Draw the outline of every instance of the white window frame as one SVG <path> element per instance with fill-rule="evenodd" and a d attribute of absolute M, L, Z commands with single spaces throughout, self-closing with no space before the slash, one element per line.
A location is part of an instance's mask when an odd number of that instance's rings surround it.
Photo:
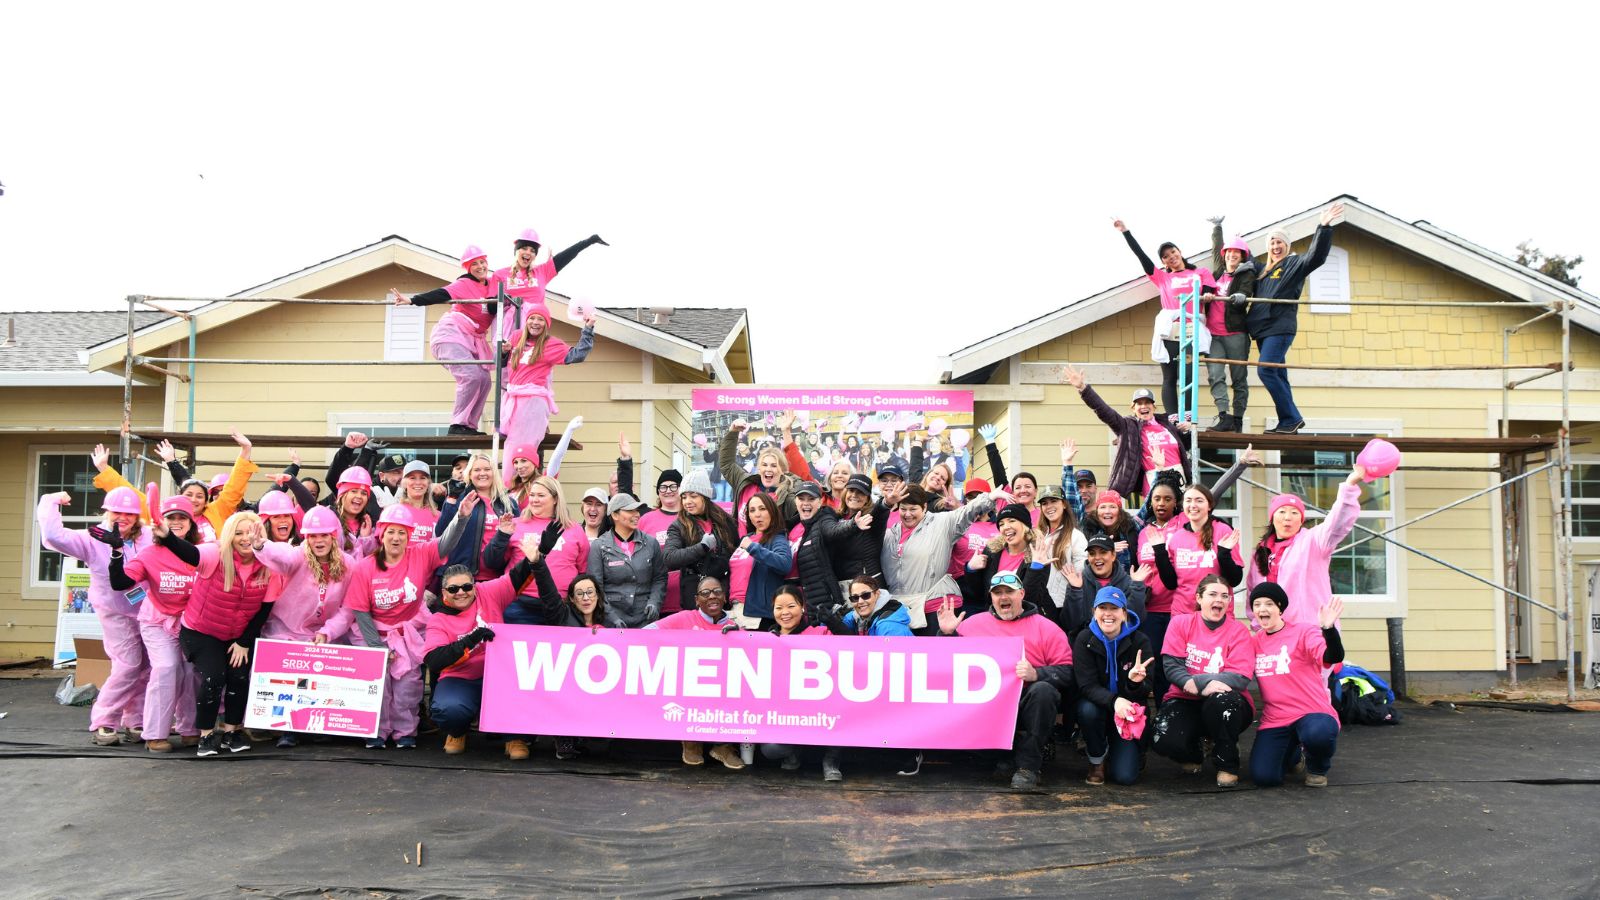
<path fill-rule="evenodd" d="M 35 512 L 42 490 L 40 483 L 40 461 L 43 456 L 80 456 L 87 459 L 93 445 L 54 444 L 50 445 L 29 445 L 28 450 L 27 500 L 25 504 L 25 527 L 22 532 L 26 546 L 21 556 L 26 571 L 20 580 L 21 586 L 20 597 L 25 600 L 54 600 L 58 598 L 61 581 L 40 581 L 37 577 L 40 555 L 44 550 Z M 85 518 L 63 517 L 64 524 L 71 526 L 83 526 L 99 523 L 100 516 Z"/>
<path fill-rule="evenodd" d="M 1589 536 L 1581 536 L 1576 533 L 1577 524 L 1575 513 L 1573 543 L 1578 544 L 1583 544 L 1587 546 L 1600 546 L 1600 534 Z M 1600 455 L 1592 454 L 1579 455 L 1574 453 L 1573 462 L 1578 464 L 1600 465 Z M 1594 499 L 1580 499 L 1575 494 L 1572 500 L 1574 508 L 1579 506 L 1592 507 L 1600 507 L 1600 498 Z M 1559 526 L 1555 530 L 1559 533 Z"/>
<path fill-rule="evenodd" d="M 1389 592 L 1382 595 L 1337 595 L 1346 603 L 1345 616 L 1355 618 L 1379 618 L 1406 615 L 1406 560 L 1401 557 L 1407 552 L 1387 541 L 1376 539 L 1383 543 Z M 1402 423 L 1398 420 L 1323 420 L 1315 432 L 1305 431 L 1301 434 L 1359 434 L 1377 437 L 1393 437 L 1402 435 Z M 1402 521 L 1401 514 L 1405 509 L 1403 469 L 1389 476 L 1391 502 L 1388 512 L 1362 511 L 1358 524 L 1371 528 L 1374 520 L 1380 523 L 1379 531 L 1385 530 Z M 1267 484 L 1275 491 L 1282 491 L 1282 452 L 1272 450 L 1268 456 L 1270 462 L 1277 464 L 1270 472 Z M 1312 519 L 1320 520 L 1324 515 L 1307 511 L 1308 526 Z M 1352 530 L 1349 540 L 1367 536 L 1363 531 Z M 1407 541 L 1407 529 L 1391 536 L 1402 541 Z M 1256 541 L 1252 539 L 1247 548 L 1253 551 Z"/>
<path fill-rule="evenodd" d="M 1336 246 L 1331 246 L 1327 260 L 1307 277 L 1308 298 L 1312 301 L 1309 307 L 1310 312 L 1316 314 L 1350 314 L 1351 286 L 1348 251 Z M 1337 278 L 1337 285 L 1331 296 L 1318 290 L 1331 277 Z"/>

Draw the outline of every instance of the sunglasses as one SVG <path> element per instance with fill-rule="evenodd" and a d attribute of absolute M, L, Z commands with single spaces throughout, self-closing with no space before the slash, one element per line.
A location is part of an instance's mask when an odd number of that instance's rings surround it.
<path fill-rule="evenodd" d="M 454 594 L 466 592 L 473 590 L 475 584 L 470 583 L 449 585 L 442 586 L 443 593 Z"/>
<path fill-rule="evenodd" d="M 1013 574 L 1009 573 L 1006 573 L 995 576 L 991 583 L 991 590 L 997 587 L 1020 587 L 1021 583 L 1019 579 Z"/>
<path fill-rule="evenodd" d="M 849 599 L 854 602 L 860 602 L 871 598 L 874 596 L 870 591 L 865 593 L 853 594 L 849 594 Z"/>
<path fill-rule="evenodd" d="M 725 593 L 723 589 L 705 589 L 697 592 L 697 597 L 708 598 L 722 597 Z"/>

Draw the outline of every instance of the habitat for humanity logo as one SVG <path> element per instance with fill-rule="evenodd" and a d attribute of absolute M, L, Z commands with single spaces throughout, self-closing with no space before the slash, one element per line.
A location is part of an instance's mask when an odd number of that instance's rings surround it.
<path fill-rule="evenodd" d="M 664 719 L 669 722 L 682 722 L 686 711 L 684 707 L 674 702 L 670 702 L 662 706 Z"/>

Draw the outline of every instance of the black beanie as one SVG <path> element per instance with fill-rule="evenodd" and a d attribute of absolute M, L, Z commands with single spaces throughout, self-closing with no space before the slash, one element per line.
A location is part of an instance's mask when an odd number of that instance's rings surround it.
<path fill-rule="evenodd" d="M 517 240 L 514 244 L 514 251 L 522 249 L 526 247 L 534 249 L 536 253 L 540 246 L 537 242 L 525 240 Z"/>
<path fill-rule="evenodd" d="M 668 482 L 681 485 L 682 481 L 682 475 L 678 470 L 672 469 L 665 469 L 659 475 L 656 484 L 656 490 L 658 493 L 662 484 Z"/>
<path fill-rule="evenodd" d="M 1031 528 L 1033 523 L 1031 513 L 1025 505 L 1018 503 L 1011 503 L 1001 508 L 995 519 L 996 524 L 1006 519 L 1013 519 L 1019 521 L 1027 528 Z"/>
<path fill-rule="evenodd" d="M 1251 590 L 1250 597 L 1251 602 L 1260 597 L 1265 597 L 1273 601 L 1281 613 L 1288 607 L 1289 600 L 1285 592 L 1278 584 L 1271 582 L 1261 582 Z"/>

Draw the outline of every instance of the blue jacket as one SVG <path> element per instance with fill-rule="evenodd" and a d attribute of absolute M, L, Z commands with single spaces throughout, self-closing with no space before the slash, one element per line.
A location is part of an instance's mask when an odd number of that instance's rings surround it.
<path fill-rule="evenodd" d="M 880 592 L 878 603 L 872 615 L 868 620 L 865 635 L 870 636 L 914 636 L 908 611 L 886 592 Z M 860 634 L 856 612 L 852 611 L 843 616 L 843 623 L 850 631 Z"/>
<path fill-rule="evenodd" d="M 1262 299 L 1299 299 L 1305 279 L 1325 262 L 1331 248 L 1332 226 L 1318 226 L 1307 254 L 1290 254 L 1274 265 L 1263 260 L 1255 285 L 1255 297 Z M 1293 335 L 1297 333 L 1297 305 L 1253 303 L 1248 308 L 1245 316 L 1248 333 L 1255 340 L 1277 335 Z"/>
<path fill-rule="evenodd" d="M 751 543 L 747 550 L 754 561 L 744 600 L 743 616 L 756 618 L 771 618 L 773 613 L 773 598 L 787 576 L 792 564 L 792 548 L 785 533 L 776 530 L 764 543 Z"/>

